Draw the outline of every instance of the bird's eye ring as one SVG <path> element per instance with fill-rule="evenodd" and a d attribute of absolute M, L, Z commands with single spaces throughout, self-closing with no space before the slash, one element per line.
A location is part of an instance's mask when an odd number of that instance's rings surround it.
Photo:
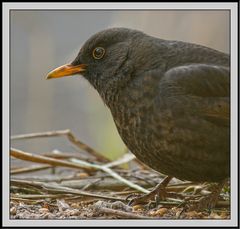
<path fill-rule="evenodd" d="M 97 47 L 93 50 L 92 54 L 94 58 L 95 59 L 99 59 L 103 58 L 103 57 L 105 53 L 105 49 L 101 47 Z"/>

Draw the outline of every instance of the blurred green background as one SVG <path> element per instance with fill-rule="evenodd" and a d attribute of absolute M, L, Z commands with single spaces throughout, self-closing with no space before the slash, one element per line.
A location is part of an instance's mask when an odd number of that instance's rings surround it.
<path fill-rule="evenodd" d="M 112 27 L 126 27 L 141 30 L 148 34 L 165 39 L 186 41 L 201 44 L 228 53 L 229 49 L 229 11 L 224 10 L 214 11 L 168 11 L 164 10 L 146 11 L 83 11 L 79 10 L 71 11 L 58 10 L 32 11 L 12 11 L 10 17 L 10 52 L 11 56 L 10 65 L 11 135 L 66 129 L 71 129 L 79 139 L 103 153 L 109 158 L 114 159 L 124 152 L 125 147 L 118 134 L 109 111 L 103 103 L 95 90 L 80 76 L 69 77 L 56 80 L 46 81 L 45 76 L 51 70 L 74 59 L 83 43 L 92 35 L 100 30 Z M 67 141 L 62 138 L 51 138 L 12 142 L 12 146 L 31 152 L 46 152 L 56 149 L 63 151 L 70 151 L 74 150 Z"/>

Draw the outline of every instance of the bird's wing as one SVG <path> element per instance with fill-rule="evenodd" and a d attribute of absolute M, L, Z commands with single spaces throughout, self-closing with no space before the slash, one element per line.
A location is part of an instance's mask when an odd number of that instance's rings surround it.
<path fill-rule="evenodd" d="M 199 64 L 190 64 L 192 65 L 179 66 L 171 69 L 166 72 L 164 76 L 161 80 L 163 83 L 165 89 L 165 93 L 169 93 L 169 96 L 174 96 L 183 95 L 200 98 L 200 99 L 204 104 L 201 106 L 200 111 L 201 115 L 207 120 L 216 124 L 219 125 L 229 126 L 230 106 L 230 75 L 229 68 L 215 65 Z"/>

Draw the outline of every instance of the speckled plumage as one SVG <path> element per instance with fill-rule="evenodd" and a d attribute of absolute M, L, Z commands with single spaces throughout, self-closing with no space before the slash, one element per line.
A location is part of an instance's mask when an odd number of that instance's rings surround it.
<path fill-rule="evenodd" d="M 121 28 L 115 28 L 103 31 L 90 38 L 81 49 L 77 57 L 71 65 L 87 64 L 87 70 L 82 74 L 97 90 L 105 103 L 110 109 L 115 123 L 121 137 L 126 145 L 137 158 L 152 168 L 164 174 L 176 177 L 180 179 L 195 181 L 208 181 L 217 182 L 221 181 L 229 176 L 230 140 L 229 116 L 230 100 L 230 86 L 229 55 L 203 46 L 177 41 L 168 41 L 149 36 L 139 31 Z M 101 60 L 93 60 L 91 51 L 96 47 L 103 47 L 107 52 Z"/>

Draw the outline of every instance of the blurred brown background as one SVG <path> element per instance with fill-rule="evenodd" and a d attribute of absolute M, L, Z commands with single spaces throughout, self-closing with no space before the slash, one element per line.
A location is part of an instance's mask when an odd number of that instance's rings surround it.
<path fill-rule="evenodd" d="M 100 30 L 116 26 L 133 28 L 141 30 L 148 34 L 165 39 L 179 40 L 201 44 L 228 53 L 229 49 L 229 11 L 159 11 L 61 11 L 55 11 L 11 11 L 11 32 L 10 36 L 11 42 L 10 78 L 11 120 L 11 135 L 66 129 L 71 129 L 76 136 L 80 139 L 113 159 L 123 152 L 125 148 L 117 132 L 108 109 L 103 103 L 95 90 L 80 76 L 69 77 L 56 80 L 46 81 L 45 77 L 48 72 L 58 66 L 72 61 L 77 54 L 84 41 Z M 74 150 L 65 139 L 41 139 L 12 142 L 12 146 L 32 152 L 45 152 L 55 149 L 70 151 Z"/>

